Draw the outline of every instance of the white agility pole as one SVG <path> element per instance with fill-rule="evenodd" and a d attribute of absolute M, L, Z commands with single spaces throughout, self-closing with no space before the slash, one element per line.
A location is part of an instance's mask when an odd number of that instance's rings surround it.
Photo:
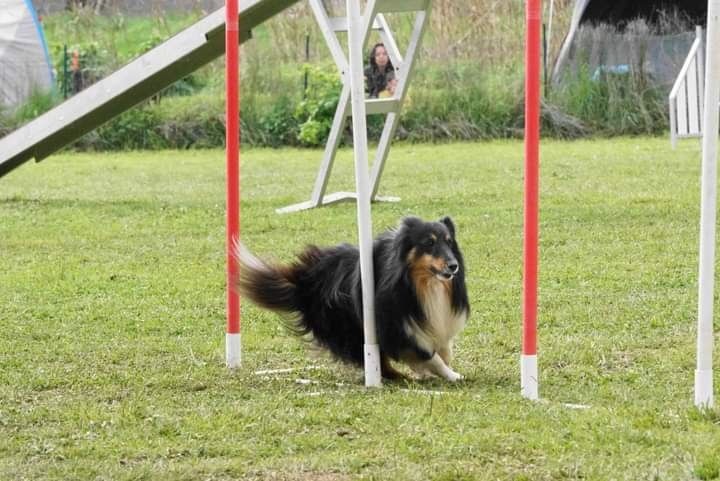
<path fill-rule="evenodd" d="M 697 365 L 695 373 L 695 405 L 699 407 L 713 407 L 713 374 L 712 370 L 713 330 L 714 266 L 715 258 L 715 238 L 718 136 L 720 90 L 720 0 L 708 0 L 704 112 L 703 117 L 702 164 L 701 210 L 699 269 L 698 325 L 697 336 Z"/>
<path fill-rule="evenodd" d="M 363 21 L 358 0 L 346 0 L 347 11 L 350 83 L 353 124 L 353 139 L 357 201 L 357 216 L 359 236 L 360 264 L 361 269 L 363 314 L 365 383 L 367 387 L 381 387 L 380 355 L 376 332 L 374 304 L 373 240 L 372 236 L 370 187 L 368 163 L 367 129 L 366 122 L 364 73 L 363 66 L 363 52 L 364 36 Z M 366 10 L 366 15 L 371 15 L 374 8 L 375 0 L 369 0 Z"/>

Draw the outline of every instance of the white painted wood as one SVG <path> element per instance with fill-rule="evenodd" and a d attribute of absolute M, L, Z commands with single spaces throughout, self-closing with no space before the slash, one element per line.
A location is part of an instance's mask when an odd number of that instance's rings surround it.
<path fill-rule="evenodd" d="M 320 204 L 320 206 L 325 206 L 337 203 L 355 201 L 357 200 L 357 196 L 355 192 L 336 192 L 324 195 Z M 276 213 L 283 214 L 303 211 L 319 207 L 318 205 L 311 201 L 303 202 L 277 209 L 276 208 Z M 398 197 L 388 196 L 375 196 L 372 201 L 381 202 L 398 202 L 402 199 Z"/>
<path fill-rule="evenodd" d="M 382 14 L 378 14 L 375 23 L 379 24 L 379 34 L 385 47 L 389 57 L 397 74 L 400 75 L 404 75 L 403 58 L 400 52 L 391 29 L 390 28 L 387 22 Z"/>
<path fill-rule="evenodd" d="M 347 17 L 342 16 L 340 17 L 332 17 L 329 19 L 332 30 L 336 32 L 347 32 L 348 28 Z M 372 30 L 379 30 L 382 28 L 380 23 L 376 19 L 373 23 Z"/>
<path fill-rule="evenodd" d="M 688 112 L 687 89 L 687 76 L 682 83 L 676 99 L 678 113 L 677 122 L 678 134 L 683 136 L 688 134 Z"/>
<path fill-rule="evenodd" d="M 379 114 L 383 114 L 391 112 L 398 112 L 399 108 L 399 103 L 398 99 L 389 97 L 388 98 L 374 99 L 366 99 L 365 102 L 366 114 L 369 115 Z M 346 112 L 348 116 L 352 113 Z"/>
<path fill-rule="evenodd" d="M 414 72 L 415 63 L 430 14 L 431 2 L 427 2 L 427 10 L 416 13 L 413 29 L 406 54 L 406 58 L 405 71 L 404 75 L 400 75 L 395 95 L 399 103 L 398 111 L 387 115 L 385 124 L 378 147 L 372 169 L 371 177 L 373 197 L 377 195 L 380 179 L 382 175 L 389 151 L 390 145 L 395 134 L 399 121 L 399 112 L 405 100 L 410 81 Z"/>
<path fill-rule="evenodd" d="M 687 56 L 669 95 L 670 132 L 671 142 L 674 149 L 679 138 L 702 137 L 702 122 L 704 82 L 704 63 L 702 35 L 702 28 L 697 26 L 696 37 Z"/>
<path fill-rule="evenodd" d="M 410 12 L 424 10 L 428 7 L 429 0 L 378 0 L 378 7 L 377 11 L 382 13 L 403 12 Z"/>
<path fill-rule="evenodd" d="M 342 47 L 335 33 L 334 23 L 339 19 L 330 19 L 324 6 L 321 0 L 310 0 L 310 5 L 314 15 L 322 34 L 334 60 L 344 84 L 345 82 L 345 74 L 348 69 L 347 60 Z M 345 25 L 348 23 L 344 17 Z"/>
<path fill-rule="evenodd" d="M 677 133 L 677 108 L 676 103 L 672 99 L 669 103 L 670 123 L 671 145 L 673 149 L 676 147 L 678 138 Z"/>
<path fill-rule="evenodd" d="M 686 78 L 687 98 L 687 111 L 688 115 L 687 134 L 700 132 L 700 123 L 699 119 L 702 111 L 701 106 L 702 101 L 699 96 L 698 85 L 698 78 L 697 57 L 693 58 Z"/>
<path fill-rule="evenodd" d="M 705 51 L 703 41 L 703 28 L 697 25 L 696 30 L 697 53 L 696 56 L 697 60 L 698 76 L 698 91 L 700 115 L 700 129 L 697 135 L 702 136 L 703 129 L 702 125 L 704 108 L 704 99 L 705 67 Z"/>
<path fill-rule="evenodd" d="M 323 196 L 325 192 L 336 154 L 346 122 L 346 118 L 349 111 L 350 89 L 349 81 L 343 87 L 334 118 L 324 153 L 323 158 L 315 183 L 311 197 L 311 201 L 317 206 L 321 205 Z"/>

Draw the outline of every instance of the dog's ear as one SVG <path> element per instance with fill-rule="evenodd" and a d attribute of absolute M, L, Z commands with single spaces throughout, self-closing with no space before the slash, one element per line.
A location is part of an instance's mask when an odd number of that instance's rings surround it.
<path fill-rule="evenodd" d="M 443 224 L 448 228 L 452 237 L 455 238 L 456 235 L 455 230 L 455 226 L 452 220 L 448 215 L 440 219 L 440 221 Z"/>
<path fill-rule="evenodd" d="M 423 221 L 419 218 L 414 216 L 407 216 L 402 219 L 400 224 L 400 228 L 408 231 L 418 227 L 422 225 Z"/>
<path fill-rule="evenodd" d="M 412 247 L 412 232 L 423 224 L 422 220 L 417 217 L 411 216 L 402 218 L 396 232 L 395 241 L 396 253 L 403 258 Z"/>

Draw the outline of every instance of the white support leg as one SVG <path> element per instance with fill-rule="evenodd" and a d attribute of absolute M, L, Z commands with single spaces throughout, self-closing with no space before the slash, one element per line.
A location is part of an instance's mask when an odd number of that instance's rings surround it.
<path fill-rule="evenodd" d="M 718 129 L 719 117 L 718 104 L 720 100 L 720 0 L 708 0 L 707 40 L 703 132 L 703 151 L 702 170 L 699 275 L 698 320 L 697 343 L 697 367 L 695 375 L 695 405 L 699 407 L 713 407 L 712 355 L 714 330 L 713 325 L 713 310 L 715 243 L 717 162 L 718 144 Z"/>
<path fill-rule="evenodd" d="M 538 391 L 538 372 L 537 355 L 527 355 L 523 354 L 521 357 L 521 395 L 526 398 L 532 400 L 539 400 Z"/>
<path fill-rule="evenodd" d="M 241 366 L 241 333 L 226 333 L 226 366 L 233 369 Z"/>
<path fill-rule="evenodd" d="M 328 47 L 344 82 L 348 67 L 347 60 L 343 50 L 332 27 L 328 14 L 321 0 L 310 0 L 310 5 Z"/>
<path fill-rule="evenodd" d="M 391 30 L 387 22 L 382 14 L 377 14 L 377 22 L 380 27 L 379 34 L 384 44 L 389 57 L 395 69 L 402 68 L 403 58 L 398 48 Z"/>
<path fill-rule="evenodd" d="M 430 13 L 431 2 L 428 2 L 426 11 L 421 11 L 416 14 L 414 25 L 404 62 L 399 72 L 399 80 L 395 96 L 399 99 L 400 110 L 405 99 L 411 77 L 414 71 L 415 62 Z M 372 166 L 371 182 L 372 188 L 371 192 L 372 198 L 376 198 L 380 181 L 392 141 L 395 135 L 399 122 L 399 113 L 392 112 L 387 114 L 385 124 L 377 150 L 376 156 Z M 389 29 L 386 34 L 389 38 L 393 38 Z"/>
<path fill-rule="evenodd" d="M 341 135 L 345 125 L 350 96 L 350 89 L 348 84 L 343 86 L 338 104 L 320 168 L 311 197 L 311 202 L 314 207 L 320 206 L 323 199 L 338 147 L 341 139 Z"/>
<path fill-rule="evenodd" d="M 365 385 L 369 387 L 381 387 L 380 358 L 376 333 L 374 304 L 374 284 L 370 190 L 369 174 L 367 163 L 368 156 L 363 63 L 363 48 L 364 42 L 363 21 L 358 0 L 345 0 L 347 5 L 350 83 L 351 97 L 357 202 L 357 218 L 359 234 L 360 261 L 362 284 L 363 321 L 365 345 Z M 371 11 L 376 1 L 370 0 L 366 11 Z"/>
<path fill-rule="evenodd" d="M 385 123 L 377 149 L 375 159 L 372 165 L 371 180 L 371 195 L 374 199 L 379 188 L 380 180 L 389 151 L 391 142 L 395 135 L 399 121 L 399 114 L 392 112 L 386 115 Z"/>

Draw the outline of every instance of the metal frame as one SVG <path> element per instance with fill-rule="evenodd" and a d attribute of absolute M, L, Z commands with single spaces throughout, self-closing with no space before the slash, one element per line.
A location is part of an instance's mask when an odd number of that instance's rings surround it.
<path fill-rule="evenodd" d="M 376 152 L 371 174 L 371 198 L 375 201 L 400 201 L 398 197 L 382 197 L 377 195 L 380 181 L 391 143 L 399 123 L 399 113 L 407 94 L 408 85 L 413 72 L 418 51 L 429 18 L 430 0 L 379 0 L 368 3 L 361 27 L 361 51 L 372 29 L 378 31 L 384 43 L 398 75 L 398 85 L 393 98 L 381 99 L 365 99 L 364 115 L 386 114 L 384 127 Z M 310 200 L 277 209 L 276 213 L 286 213 L 295 212 L 343 201 L 350 201 L 357 198 L 356 193 L 348 192 L 325 193 L 347 116 L 354 115 L 349 108 L 351 101 L 349 75 L 349 64 L 337 36 L 338 32 L 348 31 L 348 19 L 352 16 L 330 18 L 321 0 L 309 0 L 312 10 L 338 69 L 343 85 L 333 122 L 316 178 Z M 416 11 L 414 25 L 407 51 L 404 58 L 398 48 L 391 30 L 382 13 Z"/>

